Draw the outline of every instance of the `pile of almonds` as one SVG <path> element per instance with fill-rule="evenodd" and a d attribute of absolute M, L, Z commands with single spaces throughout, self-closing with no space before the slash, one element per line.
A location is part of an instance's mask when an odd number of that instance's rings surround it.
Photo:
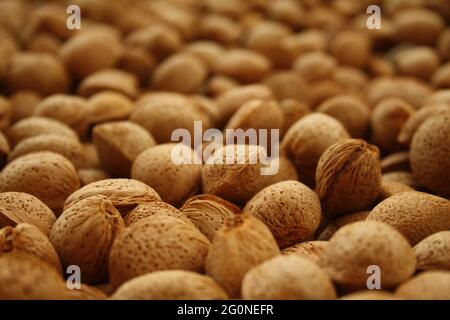
<path fill-rule="evenodd" d="M 450 2 L 446 0 L 105 0 L 46 1 L 0 0 L 0 299 L 445 299 L 450 300 Z M 197 124 L 222 134 L 231 130 L 279 130 L 280 143 L 270 148 L 247 143 L 221 145 L 206 159 L 194 144 L 177 145 L 172 134 L 179 128 L 195 137 Z M 72 3 L 81 7 L 81 29 L 68 29 L 66 8 Z M 368 5 L 381 7 L 381 29 L 370 29 L 366 26 Z M 273 174 L 264 176 L 262 154 L 277 154 L 268 161 L 279 169 Z M 191 162 L 177 163 L 172 155 L 181 151 Z M 368 286 L 378 271 L 378 287 Z M 199 139 L 203 151 L 212 145 Z M 225 163 L 230 155 L 241 161 Z"/>

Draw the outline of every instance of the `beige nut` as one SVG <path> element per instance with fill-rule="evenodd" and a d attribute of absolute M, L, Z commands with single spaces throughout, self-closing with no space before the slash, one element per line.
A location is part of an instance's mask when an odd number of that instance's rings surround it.
<path fill-rule="evenodd" d="M 429 270 L 431 271 L 426 271 L 419 274 L 402 284 L 396 289 L 396 295 L 406 299 L 417 300 L 450 300 L 450 271 L 436 270 Z"/>
<path fill-rule="evenodd" d="M 433 269 L 450 270 L 450 231 L 447 230 L 443 231 L 437 232 L 427 237 L 415 245 L 413 249 L 415 253 L 417 261 L 417 269 L 422 270 Z"/>

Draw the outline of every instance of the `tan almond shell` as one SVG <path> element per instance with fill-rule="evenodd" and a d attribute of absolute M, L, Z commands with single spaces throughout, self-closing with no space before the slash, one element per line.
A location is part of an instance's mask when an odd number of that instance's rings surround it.
<path fill-rule="evenodd" d="M 61 155 L 71 161 L 75 168 L 79 168 L 84 165 L 85 162 L 82 144 L 77 140 L 64 136 L 53 134 L 40 134 L 42 135 L 33 136 L 25 139 L 19 142 L 10 153 L 8 158 L 10 162 L 21 156 L 35 152 L 46 151 L 50 151 Z"/>
<path fill-rule="evenodd" d="M 102 91 L 114 91 L 125 95 L 131 98 L 135 98 L 138 94 L 138 83 L 137 79 L 133 74 L 117 69 L 107 69 L 105 70 L 101 70 L 94 73 L 83 79 L 78 88 L 78 94 L 87 98 Z"/>
<path fill-rule="evenodd" d="M 218 148 L 215 153 L 208 158 L 207 163 L 202 166 L 202 186 L 203 192 L 216 195 L 234 203 L 244 202 L 249 199 L 269 184 L 276 182 L 272 177 L 261 175 L 261 170 L 264 165 L 259 159 L 261 154 L 266 151 L 261 147 L 254 145 L 248 145 L 233 144 Z M 227 164 L 227 154 L 230 158 L 233 154 L 234 164 Z"/>
<path fill-rule="evenodd" d="M 11 109 L 11 105 L 12 105 L 9 100 L 5 98 L 0 95 L 0 130 L 4 130 L 8 128 L 10 124 L 11 120 L 12 111 Z"/>
<path fill-rule="evenodd" d="M 416 190 L 418 190 L 422 188 L 421 184 L 416 179 L 411 172 L 403 171 L 391 171 L 393 172 L 389 172 L 382 175 L 382 181 L 392 181 L 401 183 L 406 185 Z"/>
<path fill-rule="evenodd" d="M 366 219 L 370 212 L 371 211 L 357 211 L 359 212 L 352 213 L 336 218 L 329 222 L 325 228 L 318 237 L 318 240 L 327 241 L 333 236 L 335 232 L 345 225 L 358 221 L 362 221 Z"/>
<path fill-rule="evenodd" d="M 368 278 L 367 267 L 374 265 L 379 267 L 382 273 L 381 280 L 381 288 L 383 289 L 392 287 L 407 279 L 414 273 L 416 265 L 415 255 L 407 240 L 397 231 L 384 223 L 366 220 L 352 223 L 342 227 L 332 236 L 326 249 L 322 257 L 322 264 L 334 281 L 336 283 L 353 286 L 359 288 L 365 288 Z"/>
<path fill-rule="evenodd" d="M 56 220 L 55 214 L 40 200 L 34 196 L 27 193 L 19 192 L 2 192 L 0 195 L 0 228 L 8 226 L 12 226 L 13 227 L 20 223 L 27 223 L 35 226 L 47 236 L 49 235 L 54 223 Z"/>
<path fill-rule="evenodd" d="M 158 215 L 153 215 L 137 222 L 129 226 L 124 234 L 117 238 L 111 250 L 109 261 L 110 282 L 115 289 L 125 282 L 140 275 L 154 271 L 179 269 L 198 272 L 203 272 L 208 251 L 211 245 L 209 241 L 193 224 L 187 223 L 181 219 L 172 216 Z"/>
<path fill-rule="evenodd" d="M 269 75 L 265 78 L 263 83 L 269 87 L 273 92 L 274 96 L 281 101 L 285 99 L 291 99 L 301 103 L 307 104 L 309 101 L 309 87 L 306 81 L 301 77 L 294 71 L 279 71 L 273 73 Z"/>
<path fill-rule="evenodd" d="M 25 139 L 30 137 L 35 136 L 42 134 L 54 134 L 67 137 L 69 138 L 78 139 L 77 134 L 71 128 L 64 124 L 56 120 L 50 119 L 51 118 L 38 117 L 32 116 L 19 121 L 12 126 L 7 130 L 6 135 L 8 139 L 11 146 L 12 147 L 16 145 L 21 141 Z"/>
<path fill-rule="evenodd" d="M 409 151 L 398 151 L 400 152 L 393 153 L 382 158 L 380 163 L 383 174 L 395 171 L 404 171 L 408 172 L 411 171 L 410 160 L 409 155 Z"/>
<path fill-rule="evenodd" d="M 282 129 L 284 122 L 284 115 L 278 103 L 274 100 L 251 100 L 242 105 L 233 115 L 225 126 L 225 130 L 230 129 L 241 129 L 246 130 L 250 128 L 257 130 L 260 129 L 268 129 L 268 137 L 270 137 L 270 129 Z"/>
<path fill-rule="evenodd" d="M 414 246 L 413 249 L 416 255 L 417 263 L 417 269 L 421 270 L 436 269 L 446 270 L 450 270 L 450 231 L 448 230 L 437 232 L 427 237 Z"/>
<path fill-rule="evenodd" d="M 199 92 L 207 76 L 207 69 L 203 61 L 195 56 L 195 55 L 187 53 L 180 53 L 173 55 L 166 59 L 156 67 L 152 76 L 152 85 L 153 89 L 161 91 L 170 91 L 184 93 L 194 93 Z"/>
<path fill-rule="evenodd" d="M 65 295 L 66 285 L 63 279 L 53 267 L 40 259 L 31 255 L 21 252 L 12 252 L 6 254 L 0 255 L 0 299 L 5 300 L 54 300 L 65 299 Z"/>
<path fill-rule="evenodd" d="M 254 99 L 272 99 L 274 98 L 271 90 L 268 86 L 259 84 L 249 85 L 239 86 L 226 91 L 218 96 L 217 101 L 219 112 L 219 120 L 218 124 L 217 124 L 219 128 L 225 125 L 231 117 L 244 103 Z"/>
<path fill-rule="evenodd" d="M 133 102 L 129 98 L 122 94 L 117 92 L 109 91 L 102 91 L 90 97 L 87 104 L 86 112 L 86 116 L 89 124 L 96 124 L 108 121 L 121 120 L 128 118 L 132 111 L 134 107 Z"/>
<path fill-rule="evenodd" d="M 418 300 L 450 300 L 450 271 L 446 270 L 428 270 L 430 271 L 425 271 L 419 274 L 400 285 L 396 290 L 395 294 L 405 299 Z"/>
<path fill-rule="evenodd" d="M 177 205 L 189 197 L 197 193 L 200 187 L 201 169 L 201 164 L 197 163 L 201 160 L 196 162 L 196 155 L 193 150 L 184 145 L 166 144 L 162 144 L 147 149 L 138 155 L 132 164 L 131 173 L 131 178 L 144 182 L 155 190 L 161 197 L 163 201 L 173 205 Z M 173 152 L 178 152 L 176 149 L 183 153 L 182 158 L 190 162 L 178 164 L 174 162 Z"/>
<path fill-rule="evenodd" d="M 281 254 L 288 255 L 295 255 L 300 257 L 309 259 L 321 266 L 321 258 L 323 253 L 328 245 L 328 241 L 314 240 L 316 241 L 310 241 L 302 242 L 286 248 L 281 251 Z"/>
<path fill-rule="evenodd" d="M 224 51 L 223 47 L 219 44 L 213 41 L 203 40 L 198 40 L 185 45 L 183 48 L 183 51 L 190 53 L 194 55 L 204 63 L 207 67 L 209 71 L 212 71 L 216 62 L 218 58 Z"/>
<path fill-rule="evenodd" d="M 305 116 L 311 112 L 307 104 L 299 102 L 293 99 L 284 99 L 280 101 L 280 107 L 283 113 L 284 117 L 284 123 L 283 127 L 281 131 L 281 138 L 296 121 Z"/>
<path fill-rule="evenodd" d="M 121 177 L 129 177 L 131 172 L 131 167 L 132 163 L 139 153 L 150 147 L 154 146 L 156 143 L 154 139 L 145 129 L 138 125 L 129 121 L 119 121 L 117 122 L 109 122 L 95 126 L 92 133 L 93 141 L 97 151 L 100 160 L 102 164 L 102 168 L 114 176 Z"/>
<path fill-rule="evenodd" d="M 57 253 L 46 235 L 35 226 L 27 223 L 18 223 L 15 227 L 9 226 L 0 229 L 0 255 L 6 254 L 12 252 L 21 252 L 32 255 L 46 262 L 53 267 L 60 275 L 62 272 L 61 264 Z"/>
<path fill-rule="evenodd" d="M 450 113 L 450 105 L 444 104 L 439 104 L 427 106 L 422 108 L 412 115 L 408 119 L 403 126 L 398 136 L 398 141 L 403 144 L 410 146 L 413 139 L 414 135 L 422 124 L 430 117 L 439 116 Z"/>
<path fill-rule="evenodd" d="M 401 300 L 402 298 L 388 291 L 378 290 L 363 290 L 361 291 L 353 292 L 349 294 L 344 295 L 339 298 L 341 300 Z"/>
<path fill-rule="evenodd" d="M 321 210 L 320 201 L 317 194 L 305 185 L 297 181 L 288 180 L 276 183 L 266 187 L 249 200 L 243 210 L 243 213 L 252 215 L 259 219 L 268 226 L 275 238 L 280 248 L 285 248 L 300 242 L 306 241 L 312 238 L 318 226 L 321 218 Z"/>
<path fill-rule="evenodd" d="M 139 81 L 141 85 L 147 84 L 149 78 L 155 67 L 156 61 L 154 57 L 143 48 L 139 47 L 127 47 L 122 53 L 119 60 L 118 65 L 119 68 L 133 74 Z"/>
<path fill-rule="evenodd" d="M 182 270 L 168 270 L 164 271 L 157 271 L 133 278 L 120 286 L 110 299 L 115 300 L 209 300 L 222 300 L 227 299 L 227 295 L 223 289 L 211 278 L 205 275 L 199 274 L 194 272 Z"/>
<path fill-rule="evenodd" d="M 230 49 L 222 54 L 219 58 L 215 66 L 216 72 L 233 78 L 242 83 L 255 83 L 261 81 L 270 71 L 272 67 L 270 61 L 263 55 L 255 51 L 247 49 Z"/>
<path fill-rule="evenodd" d="M 328 275 L 315 263 L 308 259 L 293 255 L 279 255 L 253 268 L 246 273 L 242 282 L 242 299 L 271 300 L 327 300 L 336 298 L 336 293 L 332 282 Z"/>
<path fill-rule="evenodd" d="M 232 298 L 236 298 L 240 296 L 241 284 L 245 274 L 254 267 L 280 253 L 278 246 L 268 227 L 263 223 L 253 216 L 243 215 L 236 215 L 233 219 L 225 220 L 224 226 L 216 232 L 211 249 L 209 251 L 206 261 L 206 274 L 212 277 L 228 294 Z"/>
<path fill-rule="evenodd" d="M 90 143 L 84 143 L 82 144 L 85 161 L 84 165 L 81 167 L 84 169 L 88 169 L 97 168 L 97 169 L 101 168 L 101 166 L 97 151 L 94 145 L 95 144 L 88 142 Z"/>
<path fill-rule="evenodd" d="M 78 78 L 83 78 L 99 70 L 112 67 L 118 60 L 122 49 L 119 39 L 104 32 L 85 32 L 70 38 L 59 50 L 59 54 L 67 68 L 72 74 Z"/>
<path fill-rule="evenodd" d="M 413 246 L 428 236 L 439 231 L 448 230 L 450 227 L 450 201 L 430 194 L 414 191 L 397 193 L 383 201 L 373 208 L 367 219 L 386 223 L 398 230 L 407 238 Z"/>
<path fill-rule="evenodd" d="M 211 241 L 213 240 L 215 234 L 222 226 L 225 220 L 233 218 L 235 214 L 241 213 L 241 209 L 233 204 L 219 197 L 209 194 L 201 194 L 190 198 L 184 203 L 180 210 L 182 214 L 192 221 L 201 232 Z"/>
<path fill-rule="evenodd" d="M 80 200 L 96 195 L 103 195 L 110 199 L 115 207 L 119 210 L 123 216 L 140 204 L 154 201 L 161 200 L 156 191 L 147 185 L 139 181 L 132 179 L 106 179 L 91 183 L 71 194 L 66 200 L 64 204 L 64 208 L 65 210 L 72 206 Z"/>
<path fill-rule="evenodd" d="M 187 129 L 193 137 L 194 133 L 194 121 L 202 121 L 204 131 L 210 127 L 210 119 L 201 109 L 194 100 L 182 95 L 174 94 L 176 93 L 164 94 L 161 93 L 141 98 L 138 102 L 136 107 L 129 117 L 130 121 L 136 123 L 146 129 L 155 139 L 159 143 L 167 143 L 172 141 L 171 138 L 173 131 L 177 129 Z"/>
<path fill-rule="evenodd" d="M 316 113 L 305 116 L 292 125 L 283 138 L 281 145 L 282 152 L 285 152 L 286 156 L 291 159 L 299 172 L 301 181 L 305 182 L 309 185 L 314 183 L 316 167 L 319 160 L 324 151 L 333 144 L 341 140 L 351 138 L 342 124 L 330 116 L 323 114 Z"/>
<path fill-rule="evenodd" d="M 143 219 L 156 215 L 165 215 L 174 217 L 179 218 L 183 220 L 188 223 L 192 223 L 181 211 L 169 204 L 162 201 L 154 201 L 142 204 L 141 204 L 136 207 L 131 211 L 124 217 L 124 221 L 127 227 Z"/>
<path fill-rule="evenodd" d="M 450 112 L 440 116 L 432 117 L 423 123 L 417 131 L 412 140 L 410 152 L 411 165 L 414 176 L 421 184 L 435 192 L 445 195 L 450 195 L 450 151 L 449 147 L 450 143 Z"/>
<path fill-rule="evenodd" d="M 82 168 L 84 169 L 79 169 L 77 173 L 82 187 L 91 183 L 102 180 L 109 179 L 111 178 L 104 170 L 92 168 L 90 169 Z"/>
<path fill-rule="evenodd" d="M 94 287 L 90 286 L 86 284 L 81 284 L 81 288 L 79 289 L 66 289 L 66 299 L 71 300 L 103 300 L 107 299 L 108 296 L 100 290 Z"/>
<path fill-rule="evenodd" d="M 316 177 L 316 189 L 322 204 L 323 213 L 328 217 L 332 217 L 345 214 L 368 209 L 380 192 L 381 175 L 381 171 L 378 148 L 365 142 L 364 140 L 354 139 L 347 139 L 336 143 L 327 149 L 320 158 L 317 168 Z"/>
<path fill-rule="evenodd" d="M 115 239 L 125 232 L 126 227 L 120 214 L 114 207 L 112 202 L 107 197 L 100 195 L 96 195 L 79 201 L 64 211 L 56 221 L 52 229 L 50 236 L 50 240 L 54 246 L 61 260 L 62 265 L 66 268 L 71 265 L 78 265 L 82 271 L 81 275 L 83 283 L 97 283 L 108 278 L 108 260 L 111 247 Z"/>
<path fill-rule="evenodd" d="M 393 181 L 387 181 L 382 179 L 380 187 L 380 192 L 378 197 L 377 200 L 378 203 L 390 197 L 395 194 L 403 192 L 414 191 L 416 191 L 414 189 L 402 183 Z"/>
<path fill-rule="evenodd" d="M 0 174 L 0 188 L 2 192 L 6 192 L 11 191 L 28 193 L 37 197 L 58 215 L 62 210 L 66 198 L 74 192 L 79 189 L 80 185 L 76 170 L 71 162 L 61 155 L 47 151 L 42 151 L 21 156 L 8 164 Z"/>
<path fill-rule="evenodd" d="M 413 107 L 401 99 L 395 98 L 389 98 L 384 100 L 383 100 L 375 106 L 370 119 L 372 133 L 371 140 L 381 149 L 390 152 L 401 150 L 404 147 L 398 142 L 397 138 L 402 128 L 410 116 L 412 116 L 414 112 Z"/>
<path fill-rule="evenodd" d="M 365 137 L 369 127 L 370 111 L 369 107 L 360 99 L 351 95 L 345 94 L 347 95 L 340 95 L 327 99 L 318 106 L 317 111 L 331 116 L 341 122 L 347 130 L 350 135 L 355 138 L 361 138 Z"/>
<path fill-rule="evenodd" d="M 87 107 L 87 100 L 77 96 L 59 94 L 55 94 L 44 99 L 39 102 L 34 109 L 33 114 L 34 116 L 50 118 L 61 122 L 70 127 L 81 136 L 86 133 L 87 125 L 87 117 L 86 113 Z"/>

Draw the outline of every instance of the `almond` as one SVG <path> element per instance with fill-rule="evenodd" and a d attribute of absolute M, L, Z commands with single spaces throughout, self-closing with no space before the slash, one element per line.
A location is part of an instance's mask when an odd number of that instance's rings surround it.
<path fill-rule="evenodd" d="M 114 300 L 181 300 L 222 300 L 227 299 L 227 295 L 219 285 L 214 280 L 207 276 L 188 271 L 178 270 L 168 270 L 166 271 L 157 271 L 134 278 L 121 285 L 111 297 Z"/>
<path fill-rule="evenodd" d="M 359 221 L 343 226 L 332 236 L 326 249 L 322 257 L 322 264 L 334 281 L 339 284 L 361 288 L 366 287 L 366 282 L 368 278 L 367 267 L 374 265 L 378 266 L 382 272 L 381 283 L 382 288 L 390 288 L 409 278 L 414 273 L 416 264 L 414 253 L 407 240 L 398 232 L 386 224 L 374 221 Z"/>
<path fill-rule="evenodd" d="M 280 248 L 285 248 L 296 243 L 308 240 L 311 238 L 319 225 L 321 214 L 320 202 L 316 193 L 298 181 L 283 181 L 266 187 L 249 200 L 243 210 L 243 212 L 257 217 L 269 227 L 277 242 Z"/>
<path fill-rule="evenodd" d="M 80 185 L 76 171 L 71 162 L 61 155 L 51 152 L 43 151 L 28 154 L 20 157 L 9 163 L 0 174 L 0 189 L 4 192 L 10 191 L 21 192 L 25 192 L 35 196 L 45 203 L 51 209 L 58 215 L 61 211 L 66 198 L 80 187 Z"/>
<path fill-rule="evenodd" d="M 253 268 L 245 274 L 242 284 L 242 296 L 244 299 L 271 300 L 304 300 L 335 299 L 336 295 L 334 287 L 328 275 L 316 264 L 308 259 L 293 255 L 289 256 L 283 255 L 279 255 Z"/>
<path fill-rule="evenodd" d="M 85 97 L 89 97 L 103 91 L 112 91 L 120 93 L 129 97 L 130 98 L 135 98 L 138 93 L 138 83 L 136 78 L 133 74 L 117 69 L 107 69 L 105 70 L 101 70 L 94 73 L 83 79 L 78 88 L 78 94 Z"/>
<path fill-rule="evenodd" d="M 67 299 L 72 300 L 105 300 L 108 296 L 98 289 L 94 287 L 89 286 L 85 284 L 81 284 L 81 289 L 67 289 L 66 291 L 66 295 Z"/>
<path fill-rule="evenodd" d="M 403 298 L 414 300 L 450 300 L 450 271 L 438 270 L 429 270 L 431 271 L 426 271 L 419 274 L 405 282 L 396 289 L 396 295 L 397 295 Z"/>
<path fill-rule="evenodd" d="M 417 269 L 421 270 L 434 269 L 450 270 L 450 230 L 443 231 L 437 232 L 427 237 L 414 246 L 414 251 L 416 255 L 417 261 Z"/>
<path fill-rule="evenodd" d="M 132 210 L 124 217 L 124 221 L 127 227 L 143 219 L 156 215 L 160 215 L 176 217 L 181 219 L 188 223 L 193 224 L 186 215 L 176 208 L 169 204 L 162 201 L 153 201 L 148 203 L 138 205 Z"/>
<path fill-rule="evenodd" d="M 87 115 L 88 123 L 92 124 L 96 124 L 108 121 L 118 120 L 122 120 L 128 118 L 132 111 L 134 106 L 132 101 L 124 95 L 116 92 L 110 91 L 102 91 L 102 92 L 92 95 L 88 101 L 86 113 Z"/>
<path fill-rule="evenodd" d="M 374 202 L 380 191 L 381 175 L 381 171 L 379 159 L 379 152 L 377 147 L 369 144 L 362 140 L 354 139 L 347 139 L 330 146 L 323 154 L 320 159 L 317 167 L 316 178 L 317 192 L 321 201 L 324 214 L 328 217 L 332 217 L 367 209 Z"/>
<path fill-rule="evenodd" d="M 109 179 L 111 178 L 106 172 L 100 169 L 97 169 L 93 168 L 89 169 L 83 168 L 85 169 L 79 169 L 78 172 L 78 176 L 82 187 L 83 186 L 84 186 L 91 183 L 102 180 Z"/>
<path fill-rule="evenodd" d="M 247 272 L 254 267 L 267 260 L 279 254 L 279 250 L 276 242 L 267 226 L 254 217 L 246 215 L 237 215 L 233 219 L 225 220 L 224 226 L 216 232 L 211 249 L 209 251 L 206 261 L 206 274 L 211 276 L 222 288 L 224 288 L 231 298 L 239 297 L 242 280 Z"/>
<path fill-rule="evenodd" d="M 323 253 L 328 245 L 328 241 L 305 241 L 307 242 L 302 242 L 286 248 L 281 251 L 282 254 L 287 255 L 293 255 L 309 259 L 319 265 L 321 264 L 321 258 Z"/>
<path fill-rule="evenodd" d="M 62 265 L 66 268 L 71 265 L 75 265 L 80 266 L 82 281 L 86 283 L 94 283 L 107 279 L 108 271 L 108 259 L 110 249 L 115 239 L 125 232 L 126 227 L 119 212 L 114 207 L 112 201 L 106 197 L 101 195 L 97 195 L 80 200 L 72 206 L 66 209 L 56 221 L 53 227 L 50 235 L 50 239 L 61 259 Z"/>
<path fill-rule="evenodd" d="M 383 201 L 373 208 L 367 219 L 370 220 L 380 221 L 388 224 L 399 231 L 414 245 L 428 236 L 436 232 L 446 230 L 450 228 L 450 201 L 433 195 L 421 192 L 412 191 L 395 194 Z"/>
<path fill-rule="evenodd" d="M 159 215 L 154 215 L 130 225 L 125 233 L 117 238 L 111 250 L 109 261 L 109 267 L 111 284 L 116 288 L 125 282 L 131 279 L 146 273 L 163 270 L 170 270 L 179 269 L 190 271 L 203 272 L 205 261 L 210 245 L 208 239 L 193 225 L 175 217 Z"/>
<path fill-rule="evenodd" d="M 370 212 L 371 211 L 357 211 L 359 212 L 352 213 L 336 218 L 332 220 L 327 224 L 325 228 L 318 237 L 318 240 L 324 241 L 328 241 L 334 234 L 337 231 L 343 226 L 357 221 L 362 221 L 366 219 Z"/>

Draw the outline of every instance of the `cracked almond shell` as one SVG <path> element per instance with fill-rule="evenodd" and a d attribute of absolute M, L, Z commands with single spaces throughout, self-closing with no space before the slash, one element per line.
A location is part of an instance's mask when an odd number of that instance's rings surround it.
<path fill-rule="evenodd" d="M 413 249 L 416 255 L 417 263 L 417 269 L 421 270 L 434 269 L 450 270 L 450 231 L 448 230 L 437 232 L 427 237 L 414 246 Z"/>
<path fill-rule="evenodd" d="M 180 210 L 182 214 L 192 221 L 201 232 L 211 241 L 213 240 L 215 234 L 222 226 L 225 220 L 228 219 L 233 218 L 235 214 L 239 214 L 241 211 L 237 206 L 219 197 L 209 194 L 202 194 L 189 198 L 183 205 Z"/>
<path fill-rule="evenodd" d="M 356 288 L 364 288 L 369 276 L 367 272 L 368 267 L 374 265 L 379 267 L 381 271 L 381 285 L 382 289 L 389 288 L 394 286 L 407 279 L 414 273 L 416 265 L 415 255 L 408 241 L 400 233 L 390 226 L 380 222 L 366 220 L 352 223 L 342 227 L 332 236 L 322 257 L 322 265 L 335 283 Z"/>
<path fill-rule="evenodd" d="M 120 214 L 107 197 L 100 195 L 96 195 L 79 201 L 69 208 L 64 211 L 54 224 L 50 236 L 50 240 L 54 246 L 60 257 L 62 265 L 66 268 L 71 265 L 76 265 L 80 267 L 81 271 L 81 280 L 85 283 L 96 283 L 107 279 L 108 271 L 108 260 L 111 247 L 114 241 L 121 233 L 125 232 L 126 227 Z"/>
<path fill-rule="evenodd" d="M 266 187 L 249 200 L 243 210 L 243 213 L 252 215 L 259 219 L 269 227 L 277 242 L 280 248 L 285 248 L 291 245 L 311 239 L 319 225 L 321 217 L 321 210 L 320 201 L 317 194 L 308 187 L 300 182 L 291 180 L 279 182 Z"/>
<path fill-rule="evenodd" d="M 10 191 L 17 192 L 24 192 L 36 196 L 58 215 L 62 210 L 66 198 L 74 192 L 79 189 L 80 185 L 76 170 L 71 162 L 63 156 L 52 152 L 43 151 L 28 154 L 20 157 L 9 163 L 0 174 L 0 188 L 2 192 L 6 192 Z"/>
<path fill-rule="evenodd" d="M 88 197 L 95 195 L 103 195 L 110 199 L 115 207 L 124 215 L 140 204 L 154 201 L 161 200 L 156 191 L 147 185 L 139 181 L 132 179 L 105 179 L 88 184 L 70 195 L 66 200 L 64 204 L 64 209 L 67 209 L 79 201 Z"/>
<path fill-rule="evenodd" d="M 358 211 L 368 209 L 378 195 L 380 190 L 381 176 L 381 169 L 378 148 L 359 139 L 347 139 L 339 142 L 331 146 L 324 152 L 319 161 L 316 174 L 316 189 L 322 204 L 323 213 L 328 217 L 332 217 Z"/>
<path fill-rule="evenodd" d="M 116 288 L 125 282 L 131 279 L 146 273 L 163 270 L 171 270 L 178 269 L 199 272 L 203 272 L 208 251 L 211 245 L 209 241 L 194 225 L 176 217 L 160 215 L 154 215 L 141 220 L 129 226 L 124 234 L 118 237 L 114 243 L 110 253 L 109 262 L 110 281 L 112 286 Z"/>
<path fill-rule="evenodd" d="M 139 154 L 146 149 L 155 145 L 156 143 L 152 136 L 142 127 L 129 121 L 120 121 L 118 122 L 111 122 L 95 126 L 92 133 L 93 141 L 103 168 L 111 174 L 120 177 L 129 177 L 132 163 Z"/>
<path fill-rule="evenodd" d="M 22 252 L 36 257 L 54 267 L 57 272 L 61 274 L 62 270 L 60 261 L 56 251 L 45 234 L 41 232 L 38 228 L 30 224 L 24 223 L 19 223 L 14 227 L 8 226 L 0 229 L 0 255 L 12 252 Z"/>
<path fill-rule="evenodd" d="M 410 156 L 411 165 L 413 174 L 421 184 L 435 192 L 444 195 L 450 195 L 450 128 L 450 112 L 439 116 L 431 117 L 422 124 L 416 132 L 411 143 Z"/>
<path fill-rule="evenodd" d="M 409 241 L 413 245 L 430 235 L 437 232 L 450 229 L 450 201 L 446 199 L 422 192 L 411 191 L 396 194 L 388 198 L 380 203 L 372 209 L 367 219 L 386 223 L 393 227 L 402 233 Z"/>
<path fill-rule="evenodd" d="M 209 251 L 206 261 L 206 274 L 210 276 L 223 288 L 224 288 L 231 298 L 235 298 L 240 296 L 241 284 L 245 274 L 254 267 L 280 253 L 278 246 L 268 227 L 256 218 L 248 215 L 236 215 L 233 219 L 225 220 L 224 226 L 216 232 L 211 249 Z"/>
<path fill-rule="evenodd" d="M 112 300 L 203 300 L 222 300 L 227 299 L 227 295 L 223 289 L 211 278 L 207 276 L 193 272 L 181 270 L 168 270 L 164 271 L 158 271 L 139 276 L 128 281 L 121 285 L 111 297 Z"/>
<path fill-rule="evenodd" d="M 244 277 L 242 284 L 242 295 L 243 299 L 269 300 L 311 300 L 336 299 L 336 293 L 332 282 L 328 275 L 315 263 L 307 259 L 292 255 L 291 256 L 279 255 L 249 270 Z"/>

